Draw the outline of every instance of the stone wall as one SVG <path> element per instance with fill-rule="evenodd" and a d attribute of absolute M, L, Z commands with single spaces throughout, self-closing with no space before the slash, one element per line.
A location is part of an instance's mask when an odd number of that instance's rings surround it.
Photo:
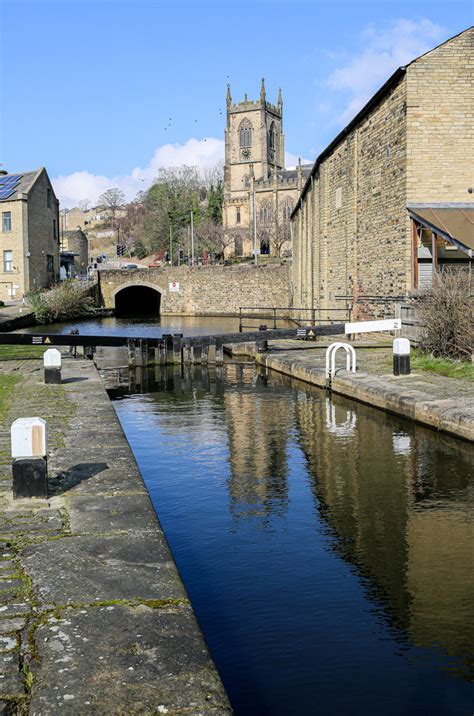
<path fill-rule="evenodd" d="M 293 220 L 293 254 L 292 293 L 294 306 L 327 309 L 342 306 L 335 298 L 345 294 L 357 303 L 358 296 L 403 296 L 412 289 L 412 239 L 407 204 L 411 202 L 468 202 L 473 199 L 468 190 L 472 185 L 472 149 L 474 138 L 472 49 L 474 42 L 474 30 L 470 29 L 416 60 L 396 76 L 377 101 L 367 108 L 356 123 L 348 126 L 335 145 L 321 155 Z M 360 301 L 354 317 L 375 317 L 386 311 L 393 315 L 393 306 Z"/>
<path fill-rule="evenodd" d="M 429 52 L 410 65 L 407 70 L 407 119 L 408 141 L 407 152 L 408 158 L 407 201 L 415 203 L 430 202 L 473 202 L 473 195 L 468 193 L 469 187 L 474 187 L 473 162 L 474 131 L 474 30 L 472 28 Z"/>
<path fill-rule="evenodd" d="M 30 255 L 25 273 L 29 278 L 29 285 L 25 286 L 25 290 L 31 291 L 46 287 L 56 280 L 59 274 L 59 213 L 57 201 L 46 171 L 42 171 L 32 187 L 28 193 L 28 249 Z M 52 272 L 48 271 L 48 256 L 52 256 L 53 268 Z M 50 206 L 47 205 L 48 188 L 51 192 Z"/>
<path fill-rule="evenodd" d="M 3 201 L 1 204 L 2 222 L 0 226 L 0 234 L 2 247 L 0 254 L 0 300 L 7 301 L 12 299 L 11 291 L 14 291 L 14 298 L 19 298 L 25 294 L 25 267 L 27 247 L 27 206 L 26 201 Z M 11 231 L 3 231 L 3 215 L 9 211 L 11 216 Z M 12 271 L 5 271 L 5 252 L 12 251 Z"/>
<path fill-rule="evenodd" d="M 321 162 L 303 199 L 294 224 L 293 279 L 295 306 L 320 308 L 324 317 L 327 309 L 343 308 L 344 302 L 337 299 L 344 296 L 401 294 L 405 292 L 406 285 L 405 184 L 406 141 L 405 124 L 405 84 L 402 80 L 390 93 L 384 101 L 373 109 Z"/>
<path fill-rule="evenodd" d="M 273 306 L 286 307 L 290 305 L 289 286 L 289 271 L 287 265 L 271 265 L 261 266 L 238 265 L 227 267 L 216 266 L 210 267 L 166 267 L 153 269 L 100 271 L 99 275 L 101 298 L 102 304 L 107 308 L 115 308 L 115 295 L 124 288 L 131 286 L 147 286 L 155 289 L 161 293 L 161 312 L 179 315 L 237 315 L 240 306 L 269 307 Z M 174 282 L 179 285 L 179 291 L 170 291 L 170 285 Z"/>
<path fill-rule="evenodd" d="M 57 201 L 46 171 L 42 170 L 27 193 L 23 193 L 20 197 L 0 202 L 0 213 L 11 212 L 11 231 L 3 232 L 3 220 L 0 226 L 0 235 L 2 246 L 0 253 L 0 300 L 11 300 L 10 290 L 13 288 L 15 299 L 21 298 L 30 291 L 46 287 L 57 277 L 59 270 L 59 217 Z M 12 271 L 5 271 L 4 251 L 12 251 Z M 47 272 L 48 255 L 53 257 L 53 272 Z M 49 207 L 48 205 L 48 188 L 51 192 Z"/>

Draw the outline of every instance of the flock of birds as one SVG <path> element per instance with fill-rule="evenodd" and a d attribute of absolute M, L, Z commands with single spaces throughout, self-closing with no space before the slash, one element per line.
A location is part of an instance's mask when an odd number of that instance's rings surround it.
<path fill-rule="evenodd" d="M 172 119 L 170 116 L 168 123 L 168 125 L 163 128 L 166 133 L 171 127 L 172 125 Z M 223 112 L 222 108 L 219 108 L 219 114 L 221 118 L 223 116 Z M 198 123 L 198 119 L 194 119 L 194 123 Z M 231 76 L 227 76 L 227 81 L 229 81 L 230 77 Z M 205 143 L 207 140 L 205 137 L 204 139 Z M 261 126 L 264 127 L 263 123 Z"/>

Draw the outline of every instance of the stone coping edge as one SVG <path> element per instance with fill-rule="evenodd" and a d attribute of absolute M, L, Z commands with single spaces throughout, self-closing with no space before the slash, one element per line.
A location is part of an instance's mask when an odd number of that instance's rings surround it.
<path fill-rule="evenodd" d="M 333 378 L 331 388 L 332 392 L 406 418 L 465 440 L 474 441 L 474 418 L 464 411 L 460 399 L 455 395 L 449 399 L 436 399 L 406 384 L 407 376 L 376 376 L 361 372 L 354 374 L 344 372 Z M 291 359 L 280 356 L 257 354 L 256 362 L 278 372 L 321 388 L 326 388 L 326 378 L 321 368 L 311 368 Z M 417 374 L 411 374 L 415 380 Z"/>

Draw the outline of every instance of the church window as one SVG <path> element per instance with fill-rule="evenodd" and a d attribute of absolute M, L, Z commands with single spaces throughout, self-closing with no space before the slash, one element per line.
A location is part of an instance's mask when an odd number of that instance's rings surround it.
<path fill-rule="evenodd" d="M 250 184 L 249 177 L 248 175 L 244 175 L 243 180 L 243 184 L 244 188 L 249 188 Z"/>
<path fill-rule="evenodd" d="M 290 221 L 291 214 L 293 210 L 293 205 L 292 201 L 288 196 L 284 201 L 282 207 L 282 211 L 283 223 L 288 224 Z"/>
<path fill-rule="evenodd" d="M 238 223 L 238 225 L 241 221 L 241 211 L 240 207 L 237 207 L 236 212 L 236 223 Z"/>
<path fill-rule="evenodd" d="M 249 120 L 247 118 L 241 121 L 239 128 L 239 139 L 241 148 L 247 148 L 252 146 L 252 126 Z"/>
<path fill-rule="evenodd" d="M 275 123 L 272 121 L 269 132 L 269 148 L 272 150 L 276 149 L 275 148 L 276 142 Z"/>
<path fill-rule="evenodd" d="M 272 205 L 270 200 L 264 200 L 260 206 L 260 210 L 259 214 L 260 224 L 264 226 L 268 226 L 272 222 L 273 216 L 273 212 Z"/>

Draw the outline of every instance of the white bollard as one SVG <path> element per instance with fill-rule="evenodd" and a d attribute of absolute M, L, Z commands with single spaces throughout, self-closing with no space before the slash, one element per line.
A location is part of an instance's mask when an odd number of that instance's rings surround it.
<path fill-rule="evenodd" d="M 61 355 L 60 351 L 54 348 L 52 348 L 45 351 L 43 358 L 44 364 L 44 378 L 45 384 L 61 384 Z"/>
<path fill-rule="evenodd" d="M 410 375 L 410 341 L 405 338 L 396 338 L 393 342 L 393 374 L 397 376 L 400 375 Z"/>
<path fill-rule="evenodd" d="M 47 497 L 47 437 L 46 422 L 37 416 L 30 418 L 22 418 L 15 420 L 11 427 L 11 449 L 13 462 L 12 466 L 13 472 L 13 494 L 15 498 L 28 497 Z"/>

